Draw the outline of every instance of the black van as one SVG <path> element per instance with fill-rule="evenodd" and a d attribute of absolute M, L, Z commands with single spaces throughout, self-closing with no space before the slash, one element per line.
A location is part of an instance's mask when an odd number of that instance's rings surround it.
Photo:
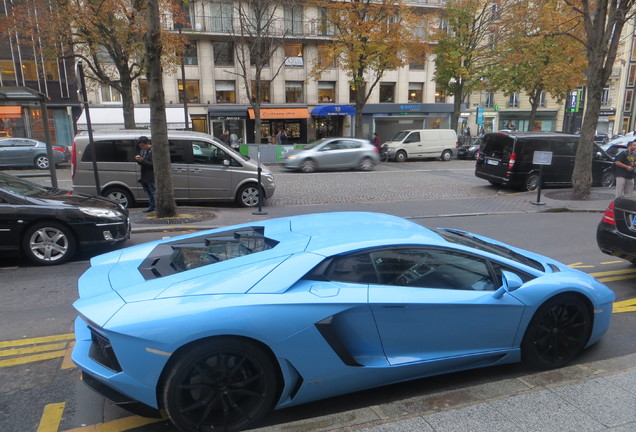
<path fill-rule="evenodd" d="M 513 132 L 488 133 L 483 137 L 481 149 L 477 158 L 475 172 L 476 176 L 487 180 L 492 184 L 504 185 L 525 190 L 536 190 L 539 184 L 539 165 L 533 164 L 533 156 L 535 151 L 552 152 L 552 164 L 543 166 L 543 180 L 542 185 L 551 186 L 571 186 L 571 182 L 579 136 L 575 135 L 553 132 Z M 613 160 L 598 145 L 594 144 L 594 152 L 592 166 L 593 185 L 606 187 L 610 187 L 615 183 Z"/>

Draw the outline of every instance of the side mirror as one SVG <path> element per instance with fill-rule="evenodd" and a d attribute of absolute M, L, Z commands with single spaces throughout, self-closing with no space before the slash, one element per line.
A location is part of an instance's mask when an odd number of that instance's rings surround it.
<path fill-rule="evenodd" d="M 223 165 L 226 167 L 229 167 L 230 165 L 230 161 L 228 159 L 224 159 L 223 161 Z"/>
<path fill-rule="evenodd" d="M 517 274 L 503 270 L 502 273 L 502 277 L 503 285 L 492 295 L 496 298 L 500 298 L 507 292 L 512 292 L 514 291 L 523 285 L 523 281 L 521 279 Z"/>

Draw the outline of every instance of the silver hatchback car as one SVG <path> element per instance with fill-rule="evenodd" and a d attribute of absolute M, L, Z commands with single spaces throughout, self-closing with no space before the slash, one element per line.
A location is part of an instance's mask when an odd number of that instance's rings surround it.
<path fill-rule="evenodd" d="M 356 169 L 367 171 L 372 169 L 380 160 L 380 155 L 379 150 L 368 141 L 364 139 L 348 138 L 325 138 L 306 145 L 301 149 L 288 152 L 285 156 L 284 161 L 284 167 L 288 169 L 297 170 L 307 173 L 319 170 Z"/>

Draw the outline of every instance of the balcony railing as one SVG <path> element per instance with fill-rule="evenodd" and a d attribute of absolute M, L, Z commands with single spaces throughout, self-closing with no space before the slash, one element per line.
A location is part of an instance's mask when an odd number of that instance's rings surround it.
<path fill-rule="evenodd" d="M 290 22 L 281 21 L 274 22 L 269 26 L 267 34 L 273 36 L 284 36 L 291 37 L 295 36 L 310 37 L 328 37 L 335 34 L 334 29 L 323 29 L 316 21 Z M 184 27 L 183 30 L 186 31 L 232 35 L 237 35 L 241 33 L 239 21 L 235 18 L 233 27 L 232 21 L 226 17 L 196 15 L 191 18 L 191 27 Z M 248 31 L 245 31 L 245 35 L 248 36 Z M 177 31 L 177 28 L 172 29 Z"/>

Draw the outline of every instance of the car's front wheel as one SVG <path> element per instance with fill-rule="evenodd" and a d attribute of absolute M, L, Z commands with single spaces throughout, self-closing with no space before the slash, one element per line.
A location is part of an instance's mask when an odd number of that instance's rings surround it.
<path fill-rule="evenodd" d="M 541 306 L 536 312 L 526 330 L 521 347 L 523 360 L 536 367 L 546 369 L 560 367 L 568 363 L 583 350 L 589 338 L 592 326 L 592 317 L 589 309 L 581 298 L 573 294 L 561 294 L 550 299 Z"/>
<path fill-rule="evenodd" d="M 317 170 L 317 166 L 316 162 L 310 159 L 306 159 L 301 163 L 300 170 L 305 173 L 311 173 Z"/>
<path fill-rule="evenodd" d="M 63 224 L 54 221 L 37 223 L 26 230 L 22 240 L 22 246 L 23 252 L 28 259 L 37 264 L 42 265 L 49 265 L 60 264 L 69 260 L 74 254 L 76 247 L 76 240 L 71 230 Z"/>
<path fill-rule="evenodd" d="M 369 171 L 373 168 L 374 164 L 371 158 L 365 157 L 367 158 L 362 159 L 362 160 L 359 165 L 359 169 L 363 171 Z"/>
<path fill-rule="evenodd" d="M 404 162 L 407 160 L 408 156 L 406 152 L 402 150 L 401 150 L 397 152 L 395 156 L 395 160 L 398 162 Z"/>
<path fill-rule="evenodd" d="M 258 186 L 255 184 L 247 184 L 242 186 L 241 186 L 237 193 L 236 201 L 240 206 L 245 207 L 254 207 L 258 205 L 260 192 Z"/>
<path fill-rule="evenodd" d="M 49 168 L 49 160 L 47 156 L 45 155 L 38 155 L 34 160 L 34 164 L 35 168 L 44 170 Z"/>
<path fill-rule="evenodd" d="M 272 409 L 278 394 L 278 374 L 271 358 L 264 350 L 253 344 L 242 340 L 227 338 L 219 338 L 203 342 L 180 354 L 170 367 L 162 389 L 162 398 L 163 406 L 172 422 L 183 432 L 218 431 L 231 432 L 250 428 Z"/>

